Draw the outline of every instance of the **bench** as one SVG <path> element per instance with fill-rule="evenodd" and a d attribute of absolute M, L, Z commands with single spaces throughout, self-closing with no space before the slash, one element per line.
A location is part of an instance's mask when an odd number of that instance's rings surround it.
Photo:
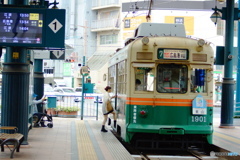
<path fill-rule="evenodd" d="M 1 152 L 4 152 L 4 145 L 6 145 L 9 149 L 11 152 L 10 158 L 13 158 L 13 155 L 16 149 L 16 152 L 19 152 L 21 143 L 22 143 L 24 139 L 24 135 L 19 133 L 17 133 L 18 129 L 17 127 L 7 126 L 0 126 L 0 130 L 12 130 L 13 133 L 1 133 L 0 131 L 0 140 Z M 13 145 L 13 147 L 8 146 L 10 145 Z"/>

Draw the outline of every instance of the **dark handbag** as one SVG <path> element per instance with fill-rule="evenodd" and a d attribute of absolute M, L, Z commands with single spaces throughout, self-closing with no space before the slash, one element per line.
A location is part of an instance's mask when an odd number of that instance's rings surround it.
<path fill-rule="evenodd" d="M 113 108 L 111 102 L 112 101 L 107 101 L 107 110 L 108 112 L 113 110 Z"/>

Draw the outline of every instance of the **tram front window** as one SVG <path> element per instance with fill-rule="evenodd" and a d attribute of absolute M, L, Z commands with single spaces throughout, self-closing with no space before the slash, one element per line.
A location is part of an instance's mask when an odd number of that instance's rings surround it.
<path fill-rule="evenodd" d="M 186 65 L 172 64 L 159 64 L 157 68 L 157 91 L 161 93 L 185 93 L 187 92 L 188 76 L 188 69 Z"/>

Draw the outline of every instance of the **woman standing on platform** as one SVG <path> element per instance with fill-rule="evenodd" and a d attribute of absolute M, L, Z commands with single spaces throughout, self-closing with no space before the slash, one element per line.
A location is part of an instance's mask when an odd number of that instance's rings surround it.
<path fill-rule="evenodd" d="M 104 117 L 102 125 L 102 127 L 101 131 L 103 132 L 107 132 L 106 128 L 105 130 L 105 126 L 108 116 L 108 114 L 111 113 L 113 114 L 114 122 L 114 126 L 116 129 L 116 110 L 115 112 L 114 107 L 112 110 L 108 111 L 107 108 L 107 102 L 108 104 L 111 100 L 111 99 L 116 97 L 117 96 L 112 96 L 111 98 L 110 94 L 111 92 L 111 88 L 110 86 L 106 86 L 105 89 L 106 93 L 104 94 L 103 99 L 102 112 Z"/>
<path fill-rule="evenodd" d="M 44 115 L 44 113 L 38 112 L 37 105 L 37 104 L 44 103 L 44 102 L 46 98 L 45 94 L 41 99 L 37 100 L 36 99 L 36 98 L 38 95 L 34 93 L 33 94 L 32 108 L 33 106 L 32 111 L 33 117 L 35 114 L 38 118 L 36 122 L 34 123 L 37 124 L 39 122 Z M 41 121 L 40 123 L 42 127 L 46 127 L 46 124 L 45 126 L 44 121 Z M 45 109 L 42 111 L 45 112 Z"/>

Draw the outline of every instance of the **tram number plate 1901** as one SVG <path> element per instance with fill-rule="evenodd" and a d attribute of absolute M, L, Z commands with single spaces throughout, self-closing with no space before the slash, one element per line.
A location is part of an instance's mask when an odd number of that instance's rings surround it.
<path fill-rule="evenodd" d="M 206 121 L 206 116 L 192 116 L 192 122 L 206 122 L 207 120 Z"/>

